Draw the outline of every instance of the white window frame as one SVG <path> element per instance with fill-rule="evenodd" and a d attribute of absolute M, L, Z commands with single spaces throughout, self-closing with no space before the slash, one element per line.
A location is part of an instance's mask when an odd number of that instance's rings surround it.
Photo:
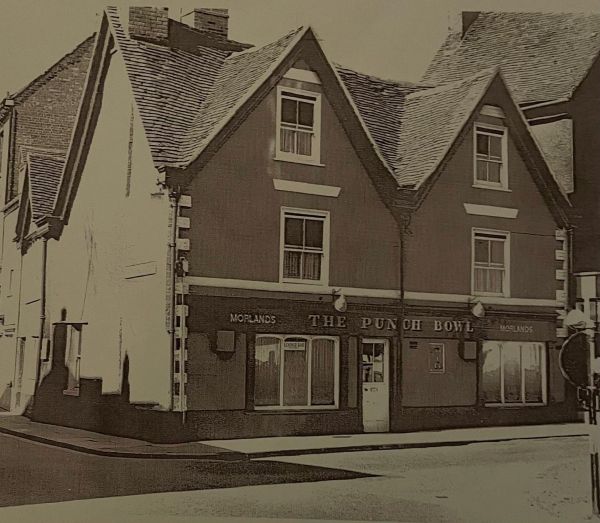
<path fill-rule="evenodd" d="M 321 165 L 320 160 L 321 124 L 321 94 L 315 91 L 305 90 L 283 86 L 277 86 L 277 99 L 276 122 L 275 159 L 279 160 L 317 165 Z M 294 99 L 293 94 L 314 98 L 313 129 L 313 136 L 311 146 L 311 156 L 281 151 L 281 134 L 282 98 Z M 310 100 L 300 99 L 304 102 L 310 102 Z M 287 96 L 283 93 L 289 93 L 293 96 Z"/>
<path fill-rule="evenodd" d="M 486 340 L 487 343 L 493 343 L 500 346 L 499 364 L 500 372 L 500 388 L 501 402 L 486 402 L 485 407 L 513 407 L 546 406 L 548 394 L 547 393 L 547 345 L 545 342 L 531 341 Z M 521 402 L 506 402 L 504 395 L 504 368 L 503 345 L 507 343 L 517 343 L 522 345 L 529 344 L 542 346 L 540 372 L 541 372 L 542 402 L 525 402 L 525 386 L 524 371 L 522 363 L 522 346 L 520 352 L 521 384 Z"/>
<path fill-rule="evenodd" d="M 472 228 L 471 233 L 471 294 L 475 296 L 493 296 L 510 297 L 510 276 L 511 266 L 510 262 L 511 258 L 510 251 L 510 232 L 498 230 L 478 228 Z M 503 237 L 504 241 L 504 270 L 503 287 L 502 292 L 498 293 L 494 292 L 480 291 L 475 289 L 475 241 L 479 235 L 484 236 L 492 236 Z"/>
<path fill-rule="evenodd" d="M 285 283 L 306 284 L 323 286 L 328 285 L 329 277 L 329 262 L 330 240 L 330 213 L 327 211 L 286 207 L 282 207 L 280 217 L 280 251 L 279 274 L 279 283 Z M 323 221 L 323 251 L 321 257 L 321 268 L 319 280 L 311 280 L 299 278 L 292 278 L 284 277 L 285 230 L 285 217 L 295 215 L 318 218 Z"/>
<path fill-rule="evenodd" d="M 279 397 L 280 405 L 264 406 L 254 406 L 254 410 L 337 410 L 339 406 L 340 364 L 340 360 L 339 337 L 323 335 L 285 334 L 276 334 L 262 333 L 256 335 L 256 340 L 263 338 L 275 338 L 280 340 L 281 344 L 279 383 Z M 307 341 L 308 356 L 307 361 L 308 376 L 307 381 L 307 405 L 299 405 L 295 406 L 283 405 L 284 383 L 285 355 L 284 343 L 286 338 L 294 338 L 303 339 Z M 334 405 L 310 405 L 311 400 L 312 380 L 312 341 L 316 339 L 325 339 L 334 341 Z"/>
<path fill-rule="evenodd" d="M 509 190 L 508 183 L 508 131 L 506 127 L 482 122 L 476 122 L 473 128 L 473 187 L 501 190 Z M 477 135 L 482 134 L 488 136 L 498 137 L 498 134 L 486 132 L 485 129 L 488 129 L 502 132 L 501 141 L 501 148 L 502 160 L 500 174 L 500 182 L 491 182 L 477 179 L 477 163 L 478 159 L 477 150 Z"/>

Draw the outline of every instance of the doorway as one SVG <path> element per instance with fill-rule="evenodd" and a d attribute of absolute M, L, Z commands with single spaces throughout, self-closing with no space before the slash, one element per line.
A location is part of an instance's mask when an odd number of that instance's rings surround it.
<path fill-rule="evenodd" d="M 23 379 L 25 355 L 25 346 L 26 338 L 18 338 L 17 341 L 16 364 L 15 368 L 14 391 L 14 400 L 13 409 L 15 410 L 20 409 L 23 384 Z"/>
<path fill-rule="evenodd" d="M 362 402 L 363 426 L 365 432 L 389 432 L 389 341 L 385 339 L 363 339 L 361 347 Z"/>

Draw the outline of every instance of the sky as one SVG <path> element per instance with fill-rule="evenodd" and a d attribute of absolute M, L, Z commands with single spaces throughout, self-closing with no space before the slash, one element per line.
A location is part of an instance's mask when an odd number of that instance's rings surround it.
<path fill-rule="evenodd" d="M 195 7 L 221 7 L 230 9 L 230 38 L 259 45 L 275 39 L 300 25 L 312 25 L 331 61 L 344 66 L 381 77 L 409 81 L 418 81 L 428 63 L 446 35 L 449 26 L 463 10 L 600 12 L 600 0 L 194 0 L 175 0 L 159 2 L 129 2 L 115 0 L 110 4 L 125 7 L 129 5 L 157 5 L 169 7 L 170 18 L 178 18 Z M 75 47 L 98 28 L 105 0 L 0 0 L 0 99 L 24 86 Z"/>

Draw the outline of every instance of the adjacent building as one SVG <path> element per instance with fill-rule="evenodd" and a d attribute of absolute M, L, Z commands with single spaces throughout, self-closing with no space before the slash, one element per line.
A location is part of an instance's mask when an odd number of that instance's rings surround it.
<path fill-rule="evenodd" d="M 20 411 L 25 408 L 34 392 L 36 379 L 40 372 L 38 362 L 48 347 L 49 329 L 43 322 L 43 312 L 40 305 L 41 281 L 41 252 L 35 247 L 33 253 L 25 259 L 23 254 L 31 240 L 40 237 L 36 222 L 51 211 L 62 173 L 63 163 L 70 141 L 94 44 L 94 38 L 90 37 L 18 92 L 5 98 L 0 104 L 0 200 L 1 204 L 0 263 L 0 408 Z M 27 230 L 21 227 L 25 213 L 31 224 Z M 43 335 L 40 342 L 40 328 Z"/>
<path fill-rule="evenodd" d="M 131 7 L 126 14 L 109 7 L 102 17 L 68 152 L 58 159 L 53 153 L 30 158 L 25 182 L 39 185 L 40 165 L 61 173 L 50 208 L 41 208 L 33 190 L 30 206 L 21 205 L 16 227 L 23 265 L 42 259 L 40 280 L 43 326 L 49 337 L 31 413 L 32 419 L 159 441 L 280 435 L 402 431 L 459 426 L 568 421 L 576 418 L 575 402 L 559 371 L 557 358 L 568 291 L 570 206 L 565 189 L 558 183 L 500 69 L 490 68 L 436 87 L 384 80 L 332 65 L 311 28 L 300 28 L 258 49 L 227 38 L 227 14 L 222 10 L 195 9 L 190 26 L 169 19 L 167 9 Z"/>

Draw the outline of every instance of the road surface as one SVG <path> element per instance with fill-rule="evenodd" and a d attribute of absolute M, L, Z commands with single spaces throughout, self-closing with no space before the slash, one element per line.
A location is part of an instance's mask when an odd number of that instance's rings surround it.
<path fill-rule="evenodd" d="M 0 436 L 0 470 L 3 480 L 0 504 L 5 506 L 62 501 L 51 505 L 16 506 L 0 509 L 0 521 L 43 521 L 47 523 L 70 521 L 108 521 L 183 522 L 226 521 L 219 518 L 235 518 L 239 521 L 250 521 L 254 518 L 272 518 L 273 522 L 288 519 L 472 523 L 541 523 L 590 521 L 587 440 L 583 437 L 557 438 L 424 449 L 375 451 L 274 458 L 243 463 L 195 462 L 184 460 L 149 460 L 97 457 Z"/>

